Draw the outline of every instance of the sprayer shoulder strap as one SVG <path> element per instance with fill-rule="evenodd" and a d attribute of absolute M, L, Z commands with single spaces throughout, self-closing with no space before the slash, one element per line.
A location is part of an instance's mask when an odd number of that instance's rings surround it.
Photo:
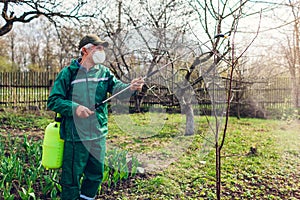
<path fill-rule="evenodd" d="M 67 96 L 70 95 L 71 85 L 72 81 L 75 80 L 79 67 L 74 73 L 70 68 L 70 66 L 67 66 L 68 71 L 69 69 L 69 74 L 70 74 L 67 86 Z M 62 120 L 62 115 L 61 117 L 60 113 L 56 113 L 55 116 L 55 121 L 57 122 L 61 122 Z"/>
<path fill-rule="evenodd" d="M 76 71 L 75 72 L 70 69 L 70 66 L 67 67 L 70 73 L 69 80 L 69 82 L 67 86 L 67 95 L 71 94 L 70 93 L 70 92 L 72 81 L 74 81 L 76 77 L 77 73 L 79 69 L 80 68 L 76 69 Z"/>

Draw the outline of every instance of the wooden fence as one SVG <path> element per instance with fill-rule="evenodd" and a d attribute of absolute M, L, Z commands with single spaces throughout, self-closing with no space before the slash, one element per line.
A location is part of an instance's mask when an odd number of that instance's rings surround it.
<path fill-rule="evenodd" d="M 29 109 L 46 109 L 46 102 L 49 94 L 49 90 L 51 86 L 56 75 L 55 73 L 41 72 L 0 72 L 0 107 L 11 107 L 15 108 L 20 107 L 25 107 Z"/>
<path fill-rule="evenodd" d="M 238 112 L 239 106 L 242 113 L 241 116 L 258 117 L 263 117 L 261 118 L 270 117 L 280 117 L 283 112 L 287 112 L 293 107 L 292 102 L 292 93 L 291 82 L 290 78 L 286 77 L 278 77 L 267 81 L 263 80 L 254 81 L 254 83 L 235 86 L 234 91 L 234 97 L 232 102 L 233 112 L 236 112 L 235 115 L 238 115 L 239 111 Z"/>
<path fill-rule="evenodd" d="M 46 103 L 50 89 L 57 74 L 56 73 L 40 72 L 0 72 L 0 107 L 5 107 L 35 109 L 46 109 Z M 255 109 L 263 112 L 274 109 L 282 110 L 292 106 L 291 103 L 291 84 L 289 78 L 277 78 L 270 81 L 262 81 L 252 84 L 243 84 L 234 83 L 233 94 L 234 92 L 234 97 L 232 101 L 233 111 L 240 109 L 244 112 Z M 170 107 L 179 106 L 175 95 L 168 94 L 168 89 L 174 89 L 174 83 L 169 80 L 167 81 L 158 77 L 156 77 L 149 80 L 150 83 L 155 83 L 148 85 L 152 88 L 143 99 L 143 105 L 147 106 L 160 105 L 158 106 Z M 209 94 L 203 89 L 196 90 L 197 102 L 205 109 L 210 108 L 211 100 Z M 155 93 L 163 96 L 164 98 L 156 96 Z M 130 103 L 133 104 L 133 98 Z"/>

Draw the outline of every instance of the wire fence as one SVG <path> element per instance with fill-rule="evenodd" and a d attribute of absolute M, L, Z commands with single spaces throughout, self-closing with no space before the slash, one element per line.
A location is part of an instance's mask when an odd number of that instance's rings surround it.
<path fill-rule="evenodd" d="M 259 112 L 261 116 L 264 115 L 268 112 L 275 110 L 281 112 L 285 109 L 292 107 L 291 82 L 289 78 L 283 77 L 265 81 L 259 81 L 251 83 L 240 82 L 234 81 L 233 84 L 232 112 L 240 113 L 243 116 L 247 116 L 247 113 L 256 112 L 251 114 L 251 116 L 257 116 Z M 46 109 L 46 102 L 57 73 L 43 72 L 0 72 L 0 108 L 22 108 L 38 110 Z M 143 107 L 148 108 L 152 106 L 161 107 L 168 109 L 172 108 L 176 110 L 180 110 L 180 104 L 177 97 L 174 92 L 178 78 L 170 79 L 167 80 L 158 76 L 152 78 L 147 81 L 147 91 L 143 93 L 142 91 L 139 96 L 132 98 L 129 103 L 130 107 L 134 107 L 138 97 L 143 106 Z M 195 90 L 195 94 L 197 98 L 197 107 L 207 113 L 207 110 L 211 109 L 211 98 L 207 89 L 199 86 Z M 216 89 L 215 93 L 222 92 L 217 90 Z M 117 101 L 113 101 L 113 103 L 117 103 Z"/>

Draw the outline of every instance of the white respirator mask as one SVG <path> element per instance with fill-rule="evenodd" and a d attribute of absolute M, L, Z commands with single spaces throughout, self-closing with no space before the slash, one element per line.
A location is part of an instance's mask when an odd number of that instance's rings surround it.
<path fill-rule="evenodd" d="M 104 51 L 95 51 L 93 54 L 92 58 L 95 64 L 101 64 L 105 61 L 106 55 Z"/>

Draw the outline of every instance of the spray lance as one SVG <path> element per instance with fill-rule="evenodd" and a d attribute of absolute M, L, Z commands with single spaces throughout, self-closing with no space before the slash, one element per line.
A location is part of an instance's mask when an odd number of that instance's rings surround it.
<path fill-rule="evenodd" d="M 62 165 L 63 154 L 64 146 L 64 142 L 60 137 L 60 130 L 61 116 L 58 112 L 55 118 L 55 122 L 50 123 L 46 128 L 45 130 L 45 134 L 43 144 L 42 161 L 42 165 L 47 169 L 59 169 Z M 193 50 L 187 52 L 182 55 L 177 57 L 170 62 L 153 71 L 147 75 L 141 78 L 139 79 L 143 80 L 147 79 L 168 66 L 177 60 L 183 57 L 195 49 L 191 49 Z M 100 103 L 96 103 L 93 108 L 90 108 L 92 111 L 97 109 L 101 105 L 106 103 L 117 96 L 126 91 L 131 87 L 131 83 L 129 86 L 118 92 L 114 94 Z M 223 34 L 217 34 L 219 35 L 215 35 L 213 39 L 220 38 L 227 38 L 227 36 Z M 209 40 L 201 44 L 203 45 L 212 40 Z"/>

